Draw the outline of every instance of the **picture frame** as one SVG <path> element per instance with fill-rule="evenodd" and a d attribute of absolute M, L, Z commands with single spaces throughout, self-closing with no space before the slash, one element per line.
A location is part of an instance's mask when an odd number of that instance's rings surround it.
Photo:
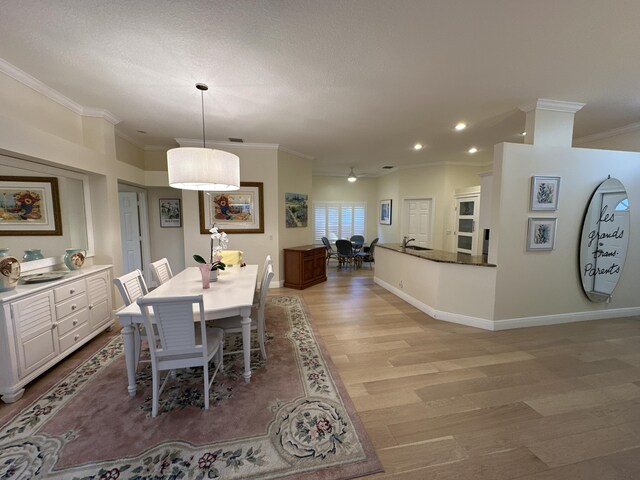
<path fill-rule="evenodd" d="M 177 228 L 182 227 L 181 214 L 181 200 L 178 198 L 159 198 L 160 220 L 160 228 Z"/>
<path fill-rule="evenodd" d="M 264 233 L 263 182 L 241 182 L 239 190 L 220 192 L 199 192 L 199 206 L 200 234 L 209 234 L 209 230 L 214 223 L 219 230 L 231 233 L 242 233 L 247 234 Z"/>
<path fill-rule="evenodd" d="M 537 217 L 528 219 L 527 244 L 527 251 L 550 251 L 555 249 L 555 243 L 557 224 L 557 217 Z"/>
<path fill-rule="evenodd" d="M 558 209 L 558 202 L 559 198 L 561 177 L 555 176 L 531 176 L 531 187 L 530 210 L 535 211 L 554 211 Z"/>
<path fill-rule="evenodd" d="M 58 181 L 57 177 L 7 176 L 0 176 L 0 236 L 30 236 L 35 235 L 58 236 L 63 234 L 62 228 Z"/>
<path fill-rule="evenodd" d="M 307 203 L 308 195 L 304 194 L 290 193 L 285 193 L 285 210 L 286 228 L 307 227 L 308 219 L 308 207 Z"/>
<path fill-rule="evenodd" d="M 392 221 L 392 200 L 390 199 L 380 200 L 379 224 L 391 225 Z"/>

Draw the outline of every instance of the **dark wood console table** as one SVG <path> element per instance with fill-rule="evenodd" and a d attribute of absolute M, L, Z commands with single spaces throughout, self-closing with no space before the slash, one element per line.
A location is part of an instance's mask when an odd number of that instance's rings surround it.
<path fill-rule="evenodd" d="M 326 273 L 326 250 L 325 246 L 307 245 L 284 249 L 284 287 L 299 289 L 304 289 L 327 280 Z"/>

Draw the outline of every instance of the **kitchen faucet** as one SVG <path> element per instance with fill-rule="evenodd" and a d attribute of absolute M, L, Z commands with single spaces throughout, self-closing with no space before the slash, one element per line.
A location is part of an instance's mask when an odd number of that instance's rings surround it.
<path fill-rule="evenodd" d="M 407 236 L 405 236 L 403 237 L 402 248 L 405 249 L 406 249 L 407 244 L 412 241 L 415 241 L 415 238 L 410 238 L 409 240 Z"/>

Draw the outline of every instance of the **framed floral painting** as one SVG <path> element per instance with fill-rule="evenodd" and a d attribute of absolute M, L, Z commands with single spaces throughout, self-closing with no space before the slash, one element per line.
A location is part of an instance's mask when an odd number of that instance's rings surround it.
<path fill-rule="evenodd" d="M 199 192 L 199 202 L 200 234 L 209 234 L 209 229 L 215 224 L 219 230 L 231 233 L 264 233 L 263 192 L 263 182 L 241 182 L 239 190 L 223 192 Z"/>
<path fill-rule="evenodd" d="M 553 211 L 557 210 L 558 206 L 560 183 L 561 177 L 549 176 L 533 176 L 531 179 L 531 189 L 530 210 L 535 211 Z"/>
<path fill-rule="evenodd" d="M 554 250 L 556 233 L 557 218 L 528 218 L 527 250 L 534 251 Z"/>
<path fill-rule="evenodd" d="M 62 235 L 62 228 L 58 187 L 58 181 L 57 177 L 0 176 L 0 235 L 8 236 L 37 235 Z"/>

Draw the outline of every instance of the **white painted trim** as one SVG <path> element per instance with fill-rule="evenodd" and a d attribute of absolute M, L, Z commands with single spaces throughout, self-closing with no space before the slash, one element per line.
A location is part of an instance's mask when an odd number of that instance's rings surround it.
<path fill-rule="evenodd" d="M 374 282 L 421 311 L 435 319 L 492 331 L 541 326 L 616 318 L 628 317 L 640 315 L 640 307 L 622 308 L 582 312 L 572 312 L 560 314 L 499 320 L 492 320 L 437 310 L 407 294 L 375 276 Z"/>
<path fill-rule="evenodd" d="M 304 158 L 310 160 L 315 160 L 315 157 L 314 157 L 310 155 L 304 154 L 288 148 L 287 147 L 279 146 L 279 148 L 278 149 L 284 152 Z"/>
<path fill-rule="evenodd" d="M 423 312 L 435 319 L 488 330 L 494 330 L 494 322 L 491 320 L 459 314 L 437 310 L 407 294 L 377 277 L 374 277 L 374 282 Z"/>
<path fill-rule="evenodd" d="M 602 132 L 574 139 L 573 144 L 575 145 L 579 145 L 613 137 L 624 134 L 628 133 L 632 133 L 640 130 L 640 122 L 636 122 L 625 126 Z"/>
<path fill-rule="evenodd" d="M 128 142 L 142 150 L 146 149 L 145 145 L 142 144 L 136 140 L 124 133 L 116 129 L 114 132 L 116 136 Z"/>
<path fill-rule="evenodd" d="M 256 143 L 242 143 L 223 141 L 208 140 L 206 143 L 207 147 L 235 148 L 242 149 L 253 149 L 276 150 L 280 148 L 279 144 Z M 180 147 L 202 147 L 202 139 L 174 138 Z"/>
<path fill-rule="evenodd" d="M 0 58 L 0 72 L 10 77 L 28 87 L 77 114 L 82 116 L 103 118 L 114 125 L 122 121 L 107 110 L 88 107 L 84 107 L 25 72 L 5 60 Z"/>
<path fill-rule="evenodd" d="M 569 113 L 575 113 L 584 107 L 587 104 L 581 103 L 538 98 L 536 101 L 519 107 L 523 112 L 527 113 L 533 110 L 544 110 Z"/>
<path fill-rule="evenodd" d="M 452 162 L 448 161 L 428 163 L 416 164 L 401 166 L 395 166 L 391 169 L 386 169 L 378 173 L 366 173 L 358 174 L 358 178 L 376 178 L 391 174 L 400 170 L 411 169 L 415 169 L 427 167 L 448 166 L 487 167 L 493 166 L 493 160 L 482 163 L 480 162 Z M 324 177 L 345 177 L 344 173 L 325 173 L 313 172 L 313 176 Z"/>

